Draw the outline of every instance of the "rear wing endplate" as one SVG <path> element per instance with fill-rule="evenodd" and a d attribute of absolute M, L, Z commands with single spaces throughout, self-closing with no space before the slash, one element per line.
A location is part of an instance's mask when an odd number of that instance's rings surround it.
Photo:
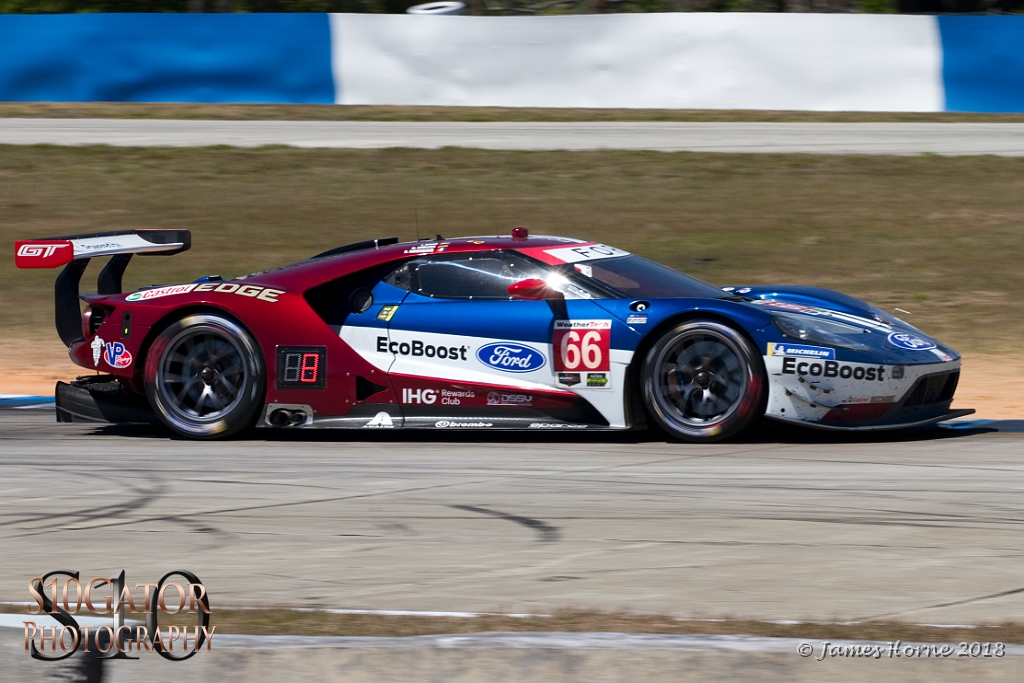
<path fill-rule="evenodd" d="M 127 254 L 171 255 L 190 249 L 190 232 L 186 230 L 139 229 L 135 230 L 17 241 L 15 245 L 15 259 L 17 268 L 52 268 L 65 265 L 75 260 Z"/>
<path fill-rule="evenodd" d="M 15 241 L 15 263 L 18 268 L 51 268 L 66 266 L 55 282 L 55 322 L 60 339 L 68 346 L 82 338 L 79 293 L 80 280 L 90 259 L 100 257 L 112 257 L 99 274 L 97 281 L 97 293 L 107 295 L 120 293 L 123 273 L 134 254 L 149 255 L 173 255 L 189 249 L 191 245 L 190 231 L 186 230 L 138 229 L 134 230 Z"/>

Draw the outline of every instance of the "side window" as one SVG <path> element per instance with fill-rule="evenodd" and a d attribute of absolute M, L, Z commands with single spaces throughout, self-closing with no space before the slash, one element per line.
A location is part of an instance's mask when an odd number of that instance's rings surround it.
<path fill-rule="evenodd" d="M 436 298 L 484 300 L 509 300 L 508 286 L 521 280 L 533 277 L 545 277 L 546 273 L 540 268 L 510 254 L 495 252 L 476 252 L 464 254 L 439 255 L 417 258 L 402 265 L 390 273 L 385 279 L 388 284 L 422 295 Z"/>
<path fill-rule="evenodd" d="M 407 262 L 394 270 L 386 276 L 383 280 L 387 284 L 406 291 L 412 291 L 413 287 L 412 282 L 412 277 L 414 270 L 412 262 Z"/>

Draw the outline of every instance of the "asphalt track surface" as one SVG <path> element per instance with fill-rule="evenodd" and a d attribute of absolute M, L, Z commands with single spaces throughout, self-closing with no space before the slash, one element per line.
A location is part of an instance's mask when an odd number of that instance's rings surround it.
<path fill-rule="evenodd" d="M 1 410 L 0 432 L 0 601 L 28 600 L 28 579 L 54 569 L 73 569 L 94 577 L 125 569 L 131 582 L 154 581 L 170 569 L 190 569 L 206 583 L 215 605 L 324 606 L 338 608 L 547 613 L 557 608 L 622 609 L 689 616 L 843 620 L 891 617 L 921 623 L 973 623 L 1024 619 L 1024 434 L 980 429 L 929 429 L 901 435 L 847 437 L 768 427 L 741 443 L 697 446 L 667 443 L 652 433 L 586 435 L 467 433 L 258 432 L 254 439 L 223 442 L 186 442 L 155 428 L 55 424 L 50 410 Z"/>
<path fill-rule="evenodd" d="M 1024 124 L 946 123 L 772 123 L 588 122 L 564 123 L 509 122 L 209 121 L 205 120 L 0 118 L 0 144 L 108 145 L 121 146 L 195 146 L 226 145 L 244 147 L 283 145 L 311 148 L 435 148 L 454 146 L 500 150 L 589 150 L 604 149 L 715 152 L 910 155 L 922 154 L 1024 156 Z"/>

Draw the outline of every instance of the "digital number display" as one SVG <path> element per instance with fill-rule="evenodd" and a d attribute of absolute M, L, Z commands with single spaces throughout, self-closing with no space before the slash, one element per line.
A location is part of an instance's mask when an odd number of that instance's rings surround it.
<path fill-rule="evenodd" d="M 277 388 L 282 389 L 324 389 L 326 382 L 326 347 L 279 347 L 277 349 Z"/>

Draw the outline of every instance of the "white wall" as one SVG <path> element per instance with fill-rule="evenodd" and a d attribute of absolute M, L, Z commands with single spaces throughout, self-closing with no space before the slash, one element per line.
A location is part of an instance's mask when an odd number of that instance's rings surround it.
<path fill-rule="evenodd" d="M 574 107 L 903 111 L 943 111 L 942 49 L 935 17 L 866 15 L 690 13 L 530 17 L 486 17 L 331 14 L 332 56 L 336 98 L 338 104 L 361 104 Z"/>

